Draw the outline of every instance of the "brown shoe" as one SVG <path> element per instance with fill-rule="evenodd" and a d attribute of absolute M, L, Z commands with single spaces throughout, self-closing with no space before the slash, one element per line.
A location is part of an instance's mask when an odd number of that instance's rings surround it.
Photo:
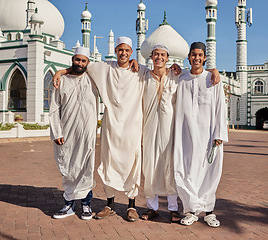
<path fill-rule="evenodd" d="M 158 215 L 158 211 L 154 211 L 153 209 L 147 209 L 147 211 L 142 214 L 142 219 L 145 220 L 150 220 L 156 217 L 158 217 L 159 213 Z"/>
<path fill-rule="evenodd" d="M 181 217 L 178 211 L 170 211 L 170 221 L 173 223 L 179 223 L 181 219 Z"/>
<path fill-rule="evenodd" d="M 138 220 L 139 218 L 139 216 L 135 208 L 128 208 L 127 211 L 127 220 L 131 222 L 134 222 Z"/>
<path fill-rule="evenodd" d="M 105 206 L 103 210 L 97 214 L 95 215 L 95 219 L 103 219 L 116 214 L 117 213 L 110 208 L 111 207 Z"/>

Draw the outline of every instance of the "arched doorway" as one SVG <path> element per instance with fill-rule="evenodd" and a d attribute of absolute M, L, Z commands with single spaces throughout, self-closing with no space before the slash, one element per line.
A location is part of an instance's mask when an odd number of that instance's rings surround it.
<path fill-rule="evenodd" d="M 26 87 L 25 80 L 21 72 L 17 69 L 16 69 L 13 74 L 10 81 L 9 94 L 8 105 L 8 109 L 11 110 L 26 111 Z"/>
<path fill-rule="evenodd" d="M 53 73 L 52 75 L 51 71 L 48 71 L 45 76 L 44 79 L 44 111 L 49 111 L 50 101 L 51 103 L 51 97 L 53 89 L 52 79 L 53 77 Z"/>
<path fill-rule="evenodd" d="M 268 108 L 266 107 L 264 108 L 263 108 L 257 111 L 256 114 L 256 129 L 262 129 L 263 127 L 263 122 L 266 120 L 268 120 Z"/>

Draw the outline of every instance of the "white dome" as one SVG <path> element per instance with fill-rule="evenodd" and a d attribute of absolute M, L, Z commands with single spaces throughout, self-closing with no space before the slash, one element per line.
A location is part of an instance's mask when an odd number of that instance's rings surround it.
<path fill-rule="evenodd" d="M 27 12 L 26 14 L 27 4 L 27 0 L 0 0 L 0 27 L 2 31 L 9 30 L 24 30 L 26 27 L 26 21 Z M 47 0 L 34 0 L 35 4 L 33 4 L 34 8 L 38 8 L 38 13 L 44 23 L 41 30 L 45 33 L 50 34 L 54 36 L 59 35 L 57 36 L 61 37 L 64 31 L 64 20 L 61 14 L 55 6 Z"/>
<path fill-rule="evenodd" d="M 43 23 L 41 16 L 39 15 L 37 11 L 31 16 L 31 20 L 29 21 L 34 22 Z"/>
<path fill-rule="evenodd" d="M 81 17 L 83 19 L 91 19 L 92 15 L 87 9 L 86 7 L 86 10 L 82 12 Z"/>
<path fill-rule="evenodd" d="M 138 6 L 138 10 L 145 10 L 146 8 L 146 7 L 142 2 L 142 0 Z"/>
<path fill-rule="evenodd" d="M 208 0 L 205 2 L 206 6 L 217 6 L 218 2 L 217 0 Z"/>
<path fill-rule="evenodd" d="M 141 53 L 144 58 L 147 59 L 151 56 L 152 49 L 155 44 L 163 44 L 167 46 L 169 50 L 169 55 L 173 57 L 177 57 L 183 60 L 188 56 L 189 50 L 189 46 L 187 42 L 181 37 L 181 35 L 176 32 L 171 26 L 167 24 L 162 24 L 164 25 L 161 25 L 142 43 L 141 48 Z"/>

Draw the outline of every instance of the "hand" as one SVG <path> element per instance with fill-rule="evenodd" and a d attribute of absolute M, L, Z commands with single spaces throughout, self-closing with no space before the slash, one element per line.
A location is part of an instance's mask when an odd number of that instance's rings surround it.
<path fill-rule="evenodd" d="M 53 82 L 53 86 L 57 89 L 58 89 L 60 82 L 61 75 L 60 71 L 57 71 L 53 77 L 53 81 L 52 79 Z"/>
<path fill-rule="evenodd" d="M 64 69 L 57 71 L 53 77 L 53 86 L 57 89 L 59 88 L 61 75 L 63 75 L 70 74 L 72 71 L 72 67 L 66 69 Z"/>
<path fill-rule="evenodd" d="M 55 139 L 54 142 L 58 145 L 63 145 L 64 143 L 64 138 L 63 137 L 61 138 Z"/>
<path fill-rule="evenodd" d="M 222 144 L 222 140 L 216 139 L 215 141 L 214 139 L 214 143 L 217 147 L 218 146 Z"/>
<path fill-rule="evenodd" d="M 210 71 L 212 73 L 211 78 L 212 85 L 215 85 L 219 83 L 220 81 L 220 75 L 218 70 L 217 69 L 213 69 L 211 70 L 207 70 Z"/>
<path fill-rule="evenodd" d="M 129 61 L 130 65 L 129 63 L 129 68 L 130 68 L 132 72 L 138 72 L 139 70 L 139 65 L 136 59 L 133 59 Z"/>
<path fill-rule="evenodd" d="M 175 74 L 175 75 L 179 75 L 181 72 L 181 68 L 178 64 L 174 63 L 170 68 L 172 69 L 170 70 L 173 70 Z"/>

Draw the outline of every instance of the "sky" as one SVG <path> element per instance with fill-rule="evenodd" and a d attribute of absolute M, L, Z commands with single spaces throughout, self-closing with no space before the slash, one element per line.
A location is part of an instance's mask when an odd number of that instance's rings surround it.
<path fill-rule="evenodd" d="M 111 30 L 115 33 L 115 42 L 118 36 L 127 36 L 131 38 L 133 42 L 133 52 L 132 57 L 136 59 L 136 52 L 135 52 L 137 40 L 136 29 L 137 7 L 141 0 L 48 0 L 56 6 L 63 16 L 65 23 L 65 29 L 61 39 L 66 44 L 66 48 L 71 49 L 76 43 L 78 39 L 82 43 L 81 24 L 81 14 L 85 8 L 85 3 L 88 2 L 88 9 L 92 15 L 91 23 L 90 49 L 93 53 L 93 42 L 94 36 L 102 36 L 102 39 L 97 39 L 97 48 L 104 58 L 108 53 L 108 46 L 109 34 Z M 146 38 L 159 27 L 164 18 L 164 11 L 166 11 L 168 23 L 190 44 L 195 41 L 201 41 L 205 43 L 207 35 L 205 0 L 142 0 L 146 7 L 146 17 L 149 23 L 149 29 L 146 34 Z M 237 29 L 235 23 L 235 8 L 238 4 L 238 0 L 218 0 L 218 17 L 216 25 L 217 53 L 216 64 L 218 70 L 235 71 L 236 67 L 236 51 Z M 247 0 L 247 9 L 252 7 L 253 13 L 253 25 L 247 28 L 248 52 L 248 65 L 263 64 L 268 60 L 268 28 L 266 19 L 268 12 L 268 0 Z M 187 66 L 187 60 L 184 65 Z"/>

